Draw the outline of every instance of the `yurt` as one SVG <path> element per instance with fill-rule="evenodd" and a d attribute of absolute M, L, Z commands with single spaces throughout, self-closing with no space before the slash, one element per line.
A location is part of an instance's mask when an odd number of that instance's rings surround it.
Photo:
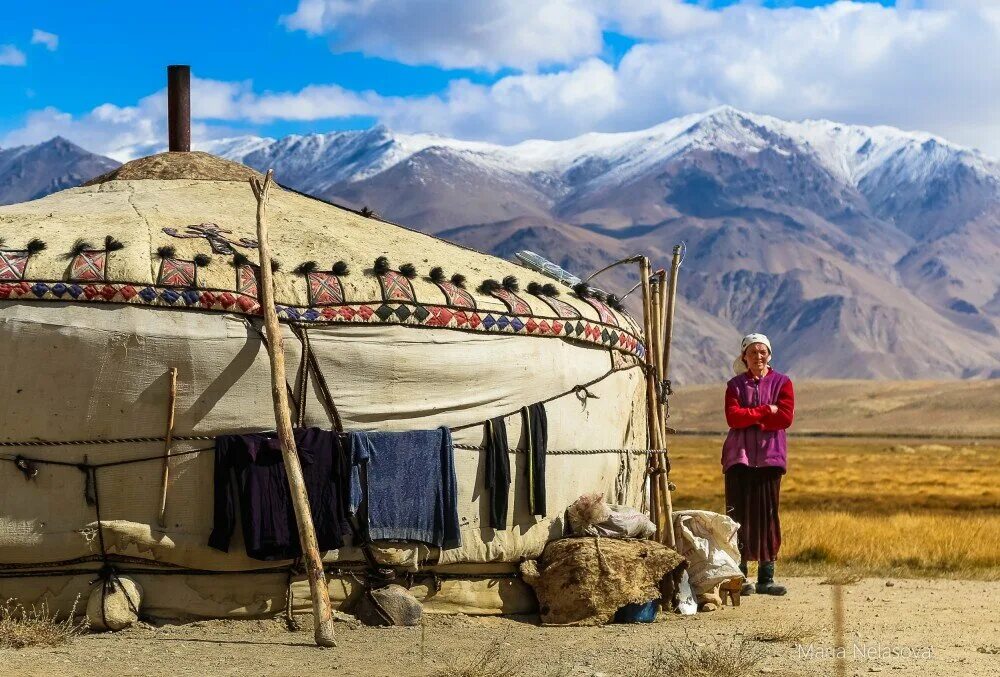
<path fill-rule="evenodd" d="M 262 327 L 255 223 L 257 202 L 248 180 L 260 174 L 245 166 L 199 152 L 168 152 L 132 161 L 84 185 L 0 210 L 0 373 L 4 386 L 0 457 L 0 595 L 68 610 L 110 575 L 131 577 L 142 590 L 140 614 L 154 618 L 255 617 L 310 608 L 308 584 L 297 559 L 263 561 L 249 556 L 237 527 L 227 553 L 208 544 L 216 517 L 215 440 L 222 436 L 275 430 L 267 341 Z M 443 548 L 402 540 L 374 542 L 375 558 L 433 612 L 520 613 L 533 611 L 534 596 L 517 575 L 519 561 L 539 556 L 547 542 L 564 534 L 564 509 L 583 493 L 599 492 L 611 502 L 641 507 L 649 441 L 644 333 L 633 318 L 596 297 L 579 295 L 540 272 L 277 186 L 270 193 L 268 212 L 276 308 L 284 337 L 287 389 L 296 426 L 371 432 L 449 429 L 453 444 L 461 545 Z M 523 408 L 542 403 L 548 423 L 544 515 L 530 507 Z M 488 422 L 505 427 L 511 468 L 506 523 L 491 526 L 486 457 Z M 350 542 L 322 554 L 335 607 L 357 597 L 372 563 Z"/>

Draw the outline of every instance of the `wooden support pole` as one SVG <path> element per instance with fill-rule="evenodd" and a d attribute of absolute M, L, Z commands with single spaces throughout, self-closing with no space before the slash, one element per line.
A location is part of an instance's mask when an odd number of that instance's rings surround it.
<path fill-rule="evenodd" d="M 652 291 L 650 283 L 650 265 L 647 257 L 641 257 L 640 262 L 640 271 L 643 294 L 643 322 L 646 345 L 647 418 L 649 429 L 650 449 L 659 450 L 663 448 L 662 429 L 659 414 L 659 402 L 657 392 L 657 364 L 656 357 L 658 349 L 654 341 L 654 321 Z M 673 530 L 670 521 L 671 517 L 669 509 L 664 463 L 661 453 L 655 453 L 650 460 L 650 492 L 651 514 L 657 527 L 657 536 L 660 542 L 671 544 L 673 540 Z"/>
<path fill-rule="evenodd" d="M 331 603 L 301 468 L 296 449 L 286 389 L 283 337 L 280 327 L 275 306 L 273 281 L 267 231 L 266 214 L 269 190 L 272 184 L 273 170 L 268 170 L 263 183 L 255 177 L 251 178 L 250 183 L 257 201 L 257 230 L 260 271 L 260 301 L 265 325 L 271 370 L 272 393 L 277 430 L 298 528 L 300 542 L 306 566 L 313 606 L 316 644 L 322 647 L 335 646 Z"/>
<path fill-rule="evenodd" d="M 161 497 L 158 518 L 158 524 L 162 527 L 166 527 L 166 508 L 169 478 L 169 463 L 175 418 L 177 367 L 171 367 L 168 372 L 168 397 L 166 426 L 162 472 Z"/>
<path fill-rule="evenodd" d="M 168 147 L 170 152 L 190 152 L 191 138 L 190 113 L 190 66 L 184 65 L 169 65 L 168 70 Z"/>
<path fill-rule="evenodd" d="M 670 355 L 674 323 L 675 307 L 679 268 L 681 264 L 681 245 L 674 245 L 669 284 L 667 292 L 665 326 L 664 335 L 664 361 L 663 372 L 665 378 L 669 378 Z"/>
<path fill-rule="evenodd" d="M 663 314 L 666 291 L 663 281 L 665 277 L 661 268 L 653 277 L 654 281 L 651 285 L 652 298 L 651 307 L 653 322 L 654 363 L 656 368 L 657 394 L 656 406 L 659 429 L 660 449 L 667 449 L 667 431 L 665 418 L 666 410 L 659 398 L 660 386 L 664 378 L 663 369 Z M 667 470 L 667 460 L 664 455 L 658 454 L 656 458 L 656 474 L 660 499 L 659 509 L 662 515 L 663 530 L 660 535 L 660 541 L 674 548 L 675 538 L 672 521 L 672 499 L 669 489 L 669 480 Z"/>

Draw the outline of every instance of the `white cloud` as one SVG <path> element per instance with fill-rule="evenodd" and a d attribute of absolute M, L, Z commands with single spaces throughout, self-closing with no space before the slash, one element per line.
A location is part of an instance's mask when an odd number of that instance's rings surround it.
<path fill-rule="evenodd" d="M 411 64 L 431 64 L 447 68 L 480 68 L 494 71 L 502 67 L 533 69 L 539 65 L 572 63 L 601 52 L 603 45 L 599 18 L 587 2 L 568 0 L 527 1 L 523 0 L 492 0 L 488 2 L 461 0 L 300 0 L 296 11 L 283 19 L 287 27 L 328 36 L 332 49 L 338 52 L 359 52 Z"/>
<path fill-rule="evenodd" d="M 31 44 L 41 44 L 45 46 L 47 50 L 54 51 L 58 48 L 59 40 L 59 36 L 55 34 L 41 30 L 36 28 L 32 31 Z"/>
<path fill-rule="evenodd" d="M 0 45 L 0 66 L 24 66 L 26 62 L 25 54 L 18 49 L 13 45 Z"/>
<path fill-rule="evenodd" d="M 1000 157 L 1000 52 L 1000 2 L 927 0 L 902 9 L 847 2 L 811 9 L 772 9 L 746 4 L 715 11 L 675 2 L 644 3 L 639 0 L 582 0 L 574 6 L 585 7 L 603 24 L 653 37 L 632 47 L 615 66 L 594 57 L 580 57 L 572 65 L 549 72 L 518 72 L 486 85 L 456 79 L 440 94 L 417 97 L 390 97 L 344 89 L 337 85 L 313 85 L 291 92 L 255 92 L 251 83 L 194 80 L 192 102 L 202 138 L 222 136 L 218 122 L 307 121 L 370 115 L 401 131 L 437 132 L 462 138 L 510 142 L 531 138 L 565 138 L 585 132 L 640 129 L 682 114 L 697 112 L 722 104 L 791 119 L 822 117 L 850 123 L 883 124 L 929 131 Z M 24 128 L 8 135 L 8 142 L 62 133 L 88 147 L 120 157 L 164 140 L 165 100 L 161 92 L 130 107 L 106 105 L 76 119 L 52 110 L 34 111 Z M 312 30 L 327 30 L 330 8 L 363 12 L 389 11 L 377 0 L 361 5 L 304 0 L 288 22 Z M 512 48 L 485 41 L 479 52 L 468 52 L 482 64 L 501 63 L 502 52 Z M 399 49 L 417 49 L 416 42 Z"/>

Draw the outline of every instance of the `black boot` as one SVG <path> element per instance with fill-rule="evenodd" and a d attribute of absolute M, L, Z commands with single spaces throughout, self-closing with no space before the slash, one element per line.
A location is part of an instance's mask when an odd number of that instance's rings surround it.
<path fill-rule="evenodd" d="M 778 596 L 785 595 L 787 591 L 785 587 L 774 583 L 774 571 L 775 565 L 773 561 L 767 562 L 761 561 L 758 565 L 758 572 L 756 590 L 757 593 Z"/>
<path fill-rule="evenodd" d="M 744 596 L 753 594 L 754 590 L 754 586 L 748 581 L 748 570 L 746 562 L 740 562 L 739 568 L 745 578 L 741 590 L 741 595 Z"/>

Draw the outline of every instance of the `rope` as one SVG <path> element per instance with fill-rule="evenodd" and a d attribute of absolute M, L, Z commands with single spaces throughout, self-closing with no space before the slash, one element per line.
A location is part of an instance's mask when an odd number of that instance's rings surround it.
<path fill-rule="evenodd" d="M 668 454 L 668 449 L 658 449 L 652 450 L 636 448 L 603 448 L 599 449 L 580 449 L 548 450 L 545 455 L 582 455 L 615 454 L 623 454 L 630 453 L 637 456 L 645 456 L 651 454 Z M 480 451 L 484 451 L 486 446 L 456 443 L 452 446 L 457 449 Z M 516 448 L 509 450 L 509 453 L 516 454 L 528 453 L 524 449 Z"/>
<path fill-rule="evenodd" d="M 142 437 L 86 440 L 43 440 L 21 441 L 0 441 L 0 447 L 38 447 L 108 445 L 162 442 L 166 440 L 165 435 L 155 437 Z M 178 441 L 214 441 L 214 436 L 175 436 L 171 440 Z M 158 458 L 162 460 L 162 453 Z"/>
<path fill-rule="evenodd" d="M 10 457 L 5 455 L 0 456 L 0 460 L 17 463 L 26 462 L 77 468 L 84 471 L 156 460 L 162 460 L 162 455 L 145 457 L 100 463 L 90 463 L 86 454 L 82 463 L 54 460 L 41 459 L 21 456 Z M 214 446 L 178 452 L 172 452 L 170 457 L 174 457 L 201 453 L 207 451 L 214 451 Z"/>

